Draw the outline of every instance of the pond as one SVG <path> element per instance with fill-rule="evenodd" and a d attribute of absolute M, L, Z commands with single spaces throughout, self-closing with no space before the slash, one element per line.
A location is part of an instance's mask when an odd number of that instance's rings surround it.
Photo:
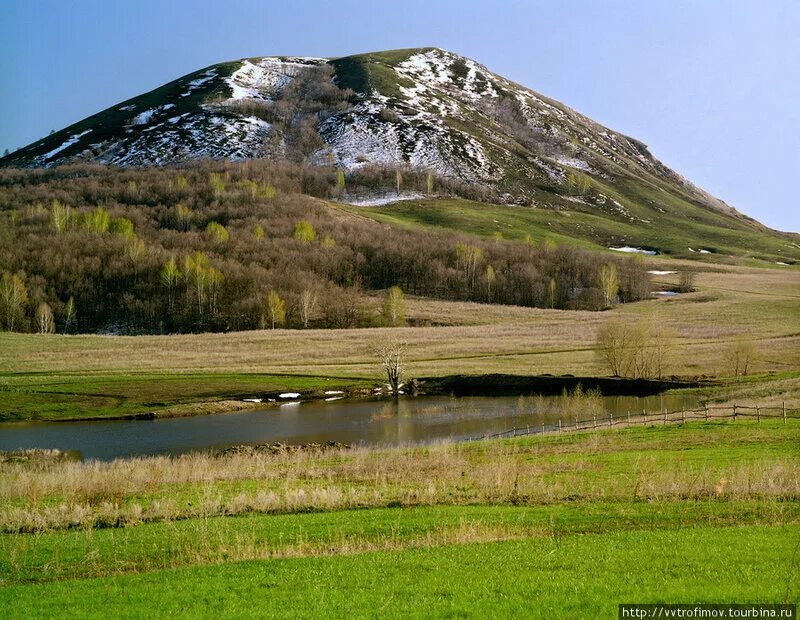
<path fill-rule="evenodd" d="M 281 442 L 295 444 L 335 441 L 355 445 L 388 446 L 423 444 L 443 440 L 463 440 L 503 431 L 514 427 L 557 424 L 560 418 L 565 425 L 575 420 L 574 412 L 566 413 L 560 397 L 468 397 L 422 396 L 403 398 L 396 402 L 389 400 L 346 400 L 287 403 L 244 412 L 151 420 L 105 420 L 74 422 L 37 422 L 0 424 L 0 450 L 36 448 L 53 448 L 77 451 L 83 459 L 110 460 L 119 457 L 155 454 L 178 454 L 192 451 L 218 449 L 234 445 Z M 630 413 L 672 411 L 698 406 L 695 396 L 662 394 L 648 397 L 614 396 L 602 397 L 598 418 L 610 413 L 621 417 Z M 591 414 L 579 413 L 578 417 L 591 419 Z"/>

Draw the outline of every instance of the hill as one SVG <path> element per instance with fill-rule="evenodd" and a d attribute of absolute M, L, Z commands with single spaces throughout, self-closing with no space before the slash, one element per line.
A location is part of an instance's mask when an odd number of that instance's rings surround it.
<path fill-rule="evenodd" d="M 75 161 L 92 161 L 125 166 L 179 164 L 200 158 L 233 159 L 267 158 L 333 166 L 351 172 L 374 164 L 426 171 L 482 189 L 492 201 L 588 213 L 610 218 L 646 233 L 662 226 L 704 225 L 774 234 L 768 229 L 701 190 L 654 158 L 643 143 L 599 124 L 568 107 L 498 75 L 472 60 L 435 47 L 381 52 L 330 59 L 302 57 L 267 57 L 243 59 L 207 67 L 94 115 L 2 158 L 2 166 L 52 166 Z M 797 235 L 780 236 L 786 248 L 800 249 Z M 771 258 L 779 260 L 782 254 L 772 251 Z"/>

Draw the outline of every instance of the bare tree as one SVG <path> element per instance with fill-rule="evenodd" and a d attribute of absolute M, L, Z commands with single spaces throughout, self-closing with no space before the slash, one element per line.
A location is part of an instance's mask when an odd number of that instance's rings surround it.
<path fill-rule="evenodd" d="M 55 329 L 54 318 L 52 310 L 48 303 L 43 302 L 37 307 L 36 316 L 36 321 L 38 330 L 40 334 L 49 334 L 54 333 Z"/>
<path fill-rule="evenodd" d="M 125 246 L 125 252 L 126 256 L 134 267 L 136 267 L 147 251 L 146 243 L 140 238 L 134 236 L 126 241 Z"/>
<path fill-rule="evenodd" d="M 224 280 L 224 276 L 221 270 L 213 266 L 209 266 L 207 272 L 207 283 L 209 294 L 209 306 L 212 316 L 217 314 L 219 294 Z"/>
<path fill-rule="evenodd" d="M 633 335 L 629 325 L 625 321 L 615 318 L 605 323 L 598 331 L 596 341 L 596 350 L 600 359 L 608 369 L 612 376 L 618 377 L 627 376 L 631 371 L 633 365 L 634 351 Z"/>
<path fill-rule="evenodd" d="M 663 378 L 667 373 L 667 367 L 670 361 L 671 356 L 675 346 L 675 332 L 671 329 L 662 325 L 651 325 L 649 336 L 650 375 L 659 378 Z"/>
<path fill-rule="evenodd" d="M 601 360 L 613 376 L 638 378 L 663 377 L 665 373 L 670 354 L 673 348 L 674 334 L 669 328 L 659 325 L 648 319 L 634 321 L 614 318 L 602 326 L 598 332 L 596 342 L 596 351 Z"/>
<path fill-rule="evenodd" d="M 746 376 L 749 372 L 757 357 L 757 349 L 753 341 L 743 336 L 739 337 L 724 350 L 724 357 L 727 368 L 733 376 Z"/>
<path fill-rule="evenodd" d="M 478 266 L 483 262 L 483 252 L 480 247 L 475 246 L 460 242 L 455 247 L 456 260 L 458 268 L 464 272 L 466 280 L 470 287 L 474 289 Z"/>
<path fill-rule="evenodd" d="M 694 270 L 685 270 L 681 272 L 679 277 L 678 292 L 682 293 L 686 293 L 693 292 L 695 289 L 694 284 L 696 273 Z"/>
<path fill-rule="evenodd" d="M 317 294 L 310 288 L 306 288 L 300 293 L 299 306 L 300 317 L 304 328 L 308 328 L 309 322 L 316 308 L 317 302 Z"/>
<path fill-rule="evenodd" d="M 389 388 L 395 398 L 399 397 L 399 391 L 402 386 L 402 382 L 404 370 L 404 354 L 407 343 L 396 340 L 389 340 L 384 343 L 375 346 L 374 349 L 375 354 L 379 361 L 382 372 L 389 385 Z"/>

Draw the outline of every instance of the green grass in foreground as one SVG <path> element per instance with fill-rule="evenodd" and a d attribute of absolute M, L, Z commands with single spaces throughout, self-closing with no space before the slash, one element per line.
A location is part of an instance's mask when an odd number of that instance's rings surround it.
<path fill-rule="evenodd" d="M 107 463 L 7 463 L 0 466 L 0 486 L 4 498 L 35 520 L 51 508 L 68 518 L 73 509 L 131 512 L 131 501 L 142 505 L 127 527 L 58 527 L 34 534 L 0 534 L 0 617 L 142 617 L 147 616 L 344 617 L 614 617 L 619 602 L 796 602 L 800 597 L 800 510 L 797 463 L 800 456 L 797 421 L 742 421 L 624 429 L 406 449 L 287 455 L 243 459 L 197 455 L 181 459 L 140 459 Z M 337 498 L 336 489 L 363 490 L 356 504 L 314 504 L 314 488 L 326 486 L 326 497 Z M 189 500 L 187 506 L 145 523 L 149 503 Z M 277 503 L 261 515 L 247 508 L 249 499 L 273 489 Z M 280 504 L 284 491 L 293 502 Z"/>
<path fill-rule="evenodd" d="M 11 587 L 0 590 L 0 601 L 10 617 L 140 617 L 152 615 L 190 617 L 217 615 L 243 617 L 454 617 L 614 617 L 619 602 L 774 602 L 797 601 L 800 595 L 797 556 L 800 526 L 752 526 L 654 531 L 619 532 L 370 553 L 347 556 L 295 558 L 160 571 L 145 574 Z"/>
<path fill-rule="evenodd" d="M 194 518 L 171 522 L 146 523 L 135 527 L 73 530 L 32 535 L 0 534 L 0 585 L 106 576 L 229 561 L 297 556 L 340 555 L 360 551 L 435 546 L 464 542 L 526 538 L 559 538 L 572 535 L 654 529 L 664 530 L 703 526 L 762 525 L 800 525 L 800 504 L 765 500 L 711 501 L 584 501 L 542 506 L 487 505 L 471 506 L 425 506 L 274 515 L 247 515 L 239 517 Z"/>

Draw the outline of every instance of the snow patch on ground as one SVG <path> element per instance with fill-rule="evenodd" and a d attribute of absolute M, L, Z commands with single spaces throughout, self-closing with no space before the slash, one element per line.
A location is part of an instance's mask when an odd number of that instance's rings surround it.
<path fill-rule="evenodd" d="M 143 125 L 148 124 L 157 111 L 157 108 L 144 111 L 135 116 L 131 121 L 130 125 Z"/>
<path fill-rule="evenodd" d="M 560 164 L 587 172 L 592 172 L 592 170 L 588 163 L 582 160 L 576 158 L 562 157 L 556 157 L 554 160 Z"/>
<path fill-rule="evenodd" d="M 284 399 L 288 398 L 292 399 L 300 397 L 301 395 L 300 393 L 292 392 L 286 392 L 288 393 L 283 393 L 279 394 L 279 397 Z"/>
<path fill-rule="evenodd" d="M 295 57 L 285 60 L 274 57 L 265 57 L 256 61 L 244 60 L 238 69 L 225 79 L 232 92 L 231 100 L 246 99 L 254 99 L 269 100 L 274 98 L 277 93 L 296 77 L 301 70 L 309 66 L 323 64 L 327 59 L 308 57 Z"/>
<path fill-rule="evenodd" d="M 207 157 L 214 159 L 222 158 L 235 160 L 258 156 L 270 126 L 267 122 L 255 117 L 239 117 L 221 116 L 202 108 L 198 113 L 185 113 L 152 125 L 143 131 L 108 150 L 104 155 L 104 159 L 122 165 L 161 165 L 190 158 Z"/>
<path fill-rule="evenodd" d="M 209 71 L 199 78 L 198 78 L 187 83 L 187 87 L 191 89 L 195 89 L 199 87 L 213 79 L 217 74 L 213 70 L 209 70 Z"/>
<path fill-rule="evenodd" d="M 213 70 L 209 70 L 199 77 L 187 83 L 186 86 L 188 89 L 186 92 L 181 94 L 181 97 L 186 97 L 192 94 L 193 91 L 210 81 L 217 77 L 217 72 Z"/>
<path fill-rule="evenodd" d="M 659 275 L 659 276 L 675 274 L 677 273 L 676 271 L 656 270 L 649 270 L 648 273 L 652 275 Z"/>
<path fill-rule="evenodd" d="M 380 206 L 397 202 L 424 198 L 425 195 L 421 193 L 403 193 L 401 194 L 392 193 L 384 195 L 361 198 L 346 198 L 341 201 L 345 203 L 356 206 Z"/>
<path fill-rule="evenodd" d="M 66 149 L 72 146 L 80 140 L 84 136 L 91 132 L 93 130 L 89 129 L 78 134 L 74 134 L 70 137 L 58 147 L 54 149 L 41 157 L 44 160 L 48 160 L 57 154 Z"/>
<path fill-rule="evenodd" d="M 628 253 L 636 253 L 650 255 L 655 255 L 658 253 L 656 251 L 633 247 L 627 246 L 620 247 L 609 247 L 608 249 L 619 252 Z"/>

